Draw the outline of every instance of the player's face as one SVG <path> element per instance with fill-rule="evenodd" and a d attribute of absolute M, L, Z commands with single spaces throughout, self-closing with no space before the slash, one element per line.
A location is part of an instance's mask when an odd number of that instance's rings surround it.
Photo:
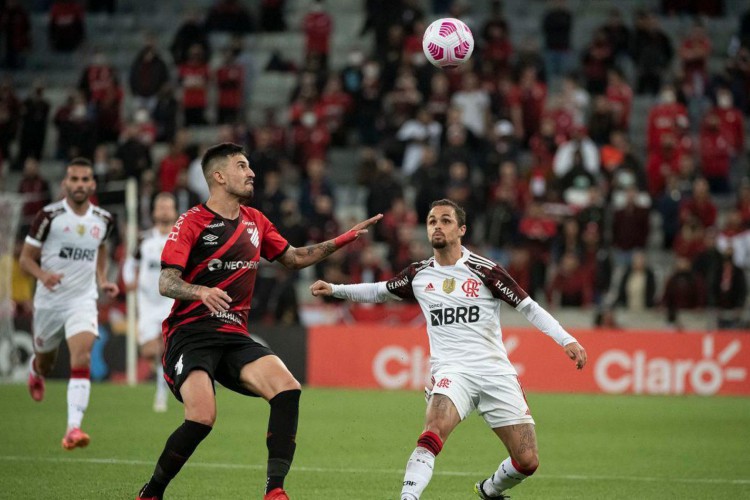
<path fill-rule="evenodd" d="M 465 234 L 466 226 L 459 226 L 455 212 L 452 206 L 436 206 L 430 210 L 427 219 L 427 227 L 428 237 L 433 248 L 436 249 L 442 249 L 449 245 L 460 243 L 460 239 Z"/>
<path fill-rule="evenodd" d="M 226 188 L 229 193 L 244 199 L 251 198 L 254 193 L 254 179 L 255 175 L 250 167 L 247 159 L 244 155 L 238 154 L 229 158 L 227 164 L 224 168 L 223 174 L 226 180 Z"/>
<path fill-rule="evenodd" d="M 86 166 L 72 165 L 67 168 L 66 176 L 63 182 L 68 200 L 76 204 L 84 204 L 94 192 L 96 187 L 96 182 L 94 178 L 92 168 Z"/>
<path fill-rule="evenodd" d="M 177 218 L 177 213 L 174 199 L 170 197 L 160 197 L 155 200 L 152 217 L 155 224 L 173 224 Z"/>

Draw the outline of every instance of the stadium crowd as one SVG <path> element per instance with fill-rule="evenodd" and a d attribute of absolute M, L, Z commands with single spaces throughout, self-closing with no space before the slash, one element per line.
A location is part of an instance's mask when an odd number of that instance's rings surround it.
<path fill-rule="evenodd" d="M 51 126 L 57 130 L 54 158 L 63 161 L 78 156 L 92 157 L 100 189 L 132 176 L 139 180 L 141 228 L 149 228 L 151 199 L 160 191 L 175 192 L 180 213 L 208 196 L 198 159 L 206 146 L 191 139 L 193 127 L 216 126 L 216 142 L 230 141 L 245 145 L 254 173 L 257 205 L 296 247 L 327 240 L 351 224 L 336 217 L 342 207 L 327 164 L 331 148 L 358 148 L 357 180 L 366 193 L 364 213 L 385 215 L 370 241 L 359 241 L 315 267 L 316 277 L 335 283 L 381 281 L 428 254 L 421 228 L 430 202 L 446 196 L 464 206 L 469 222 L 465 243 L 502 263 L 532 297 L 545 298 L 550 306 L 592 307 L 601 323 L 610 325 L 615 307 L 637 311 L 664 306 L 669 324 L 679 329 L 679 310 L 712 308 L 722 329 L 743 326 L 750 261 L 750 191 L 745 122 L 750 110 L 750 9 L 740 18 L 731 47 L 714 47 L 701 20 L 722 14 L 722 2 L 661 1 L 661 12 L 612 10 L 581 51 L 571 44 L 577 16 L 564 1 L 551 2 L 540 22 L 542 37 L 513 44 L 501 1 L 495 0 L 488 15 L 473 15 L 468 1 L 368 0 L 362 34 L 374 33 L 369 49 L 352 48 L 343 67 L 332 67 L 330 54 L 335 26 L 325 1 L 312 1 L 300 27 L 305 36 L 303 65 L 275 53 L 263 70 L 296 74 L 297 84 L 285 109 L 266 109 L 263 120 L 246 121 L 250 107 L 263 110 L 263 102 L 248 101 L 255 75 L 247 38 L 290 29 L 285 0 L 261 0 L 256 11 L 240 0 L 216 0 L 207 12 L 191 11 L 176 29 L 170 47 L 160 47 L 155 36 L 146 35 L 127 75 L 117 73 L 104 51 L 92 50 L 78 84 L 61 107 L 51 108 L 42 82 L 23 89 L 13 86 L 13 72 L 22 71 L 28 51 L 85 52 L 87 13 L 81 0 L 38 1 L 49 6 L 48 40 L 32 37 L 28 11 L 21 1 L 4 0 L 0 16 L 7 72 L 0 86 L 0 171 L 22 171 L 19 192 L 29 195 L 22 214 L 28 219 L 50 200 L 52 192 L 39 167 Z M 470 63 L 449 72 L 432 68 L 422 54 L 421 36 L 430 19 L 448 16 L 464 19 L 475 33 L 476 49 Z M 279 266 L 268 266 L 259 280 L 253 319 L 298 322 L 295 276 Z M 661 18 L 672 15 L 695 16 L 692 29 L 676 40 L 660 27 Z M 633 114 L 634 97 L 653 96 L 647 117 Z M 656 253 L 667 254 L 674 267 L 664 274 L 648 259 Z M 89 1 L 88 9 L 117 12 L 116 2 Z M 721 53 L 721 68 L 709 63 Z M 122 244 L 112 255 L 122 261 Z"/>

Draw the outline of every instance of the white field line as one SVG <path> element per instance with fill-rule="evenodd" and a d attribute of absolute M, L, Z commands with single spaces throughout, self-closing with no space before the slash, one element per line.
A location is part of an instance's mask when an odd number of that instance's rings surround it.
<path fill-rule="evenodd" d="M 626 481 L 683 483 L 700 484 L 717 484 L 750 485 L 750 478 L 727 479 L 711 478 L 689 478 L 607 475 L 553 474 L 539 473 L 534 479 L 582 481 Z M 153 466 L 155 462 L 151 461 L 110 458 L 41 457 L 0 455 L 0 461 L 15 462 L 75 463 L 111 465 L 122 465 Z M 291 472 L 328 473 L 370 474 L 382 474 L 403 475 L 403 469 L 340 468 L 315 467 L 294 465 Z M 242 464 L 199 462 L 188 462 L 186 466 L 196 468 L 227 469 L 262 470 L 266 468 L 266 464 Z M 447 471 L 435 470 L 434 475 L 483 478 L 487 475 L 487 471 L 481 472 Z"/>

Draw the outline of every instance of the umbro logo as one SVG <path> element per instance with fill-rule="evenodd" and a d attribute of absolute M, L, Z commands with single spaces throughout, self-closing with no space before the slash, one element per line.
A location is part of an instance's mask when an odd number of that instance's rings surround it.
<path fill-rule="evenodd" d="M 435 289 L 432 283 L 430 283 L 425 287 L 424 291 L 427 292 L 431 292 L 435 291 Z"/>
<path fill-rule="evenodd" d="M 204 243 L 207 245 L 217 245 L 218 243 L 216 240 L 220 239 L 218 238 L 220 237 L 212 234 L 208 234 L 203 236 Z"/>

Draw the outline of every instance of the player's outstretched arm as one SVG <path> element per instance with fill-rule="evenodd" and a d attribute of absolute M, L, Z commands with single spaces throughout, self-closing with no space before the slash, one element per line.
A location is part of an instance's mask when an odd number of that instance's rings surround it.
<path fill-rule="evenodd" d="M 333 290 L 331 284 L 321 280 L 318 280 L 310 286 L 310 290 L 312 295 L 317 297 L 318 296 L 330 296 L 333 294 Z"/>
<path fill-rule="evenodd" d="M 528 321 L 545 334 L 549 336 L 563 348 L 568 357 L 575 361 L 577 369 L 581 369 L 586 365 L 587 358 L 585 349 L 579 344 L 575 338 L 568 333 L 552 315 L 532 299 L 528 296 L 515 308 L 526 317 Z"/>
<path fill-rule="evenodd" d="M 574 342 L 564 346 L 564 349 L 569 358 L 575 361 L 577 369 L 583 369 L 587 361 L 587 354 L 584 348 L 578 342 Z"/>
<path fill-rule="evenodd" d="M 41 247 L 37 247 L 24 242 L 19 259 L 19 265 L 23 270 L 35 278 L 48 289 L 51 291 L 60 283 L 64 275 L 61 273 L 51 273 L 44 270 L 40 267 L 41 255 Z"/>
<path fill-rule="evenodd" d="M 281 264 L 290 269 L 301 269 L 316 264 L 330 255 L 340 248 L 354 241 L 360 236 L 368 232 L 368 228 L 378 222 L 383 217 L 382 213 L 359 223 L 343 234 L 334 239 L 317 244 L 299 248 L 290 246 L 278 260 Z"/>
<path fill-rule="evenodd" d="M 188 283 L 181 278 L 182 273 L 178 269 L 172 268 L 167 268 L 160 271 L 159 286 L 159 291 L 161 295 L 179 300 L 190 301 L 195 301 L 200 300 L 213 313 L 224 312 L 228 310 L 231 302 L 231 298 L 225 291 L 215 287 L 211 288 Z"/>
<path fill-rule="evenodd" d="M 399 298 L 390 294 L 387 289 L 386 282 L 352 284 L 348 285 L 333 284 L 318 280 L 310 286 L 310 291 L 313 296 L 333 296 L 337 298 L 350 300 L 354 302 L 367 303 L 379 303 L 384 302 L 392 298 Z"/>

